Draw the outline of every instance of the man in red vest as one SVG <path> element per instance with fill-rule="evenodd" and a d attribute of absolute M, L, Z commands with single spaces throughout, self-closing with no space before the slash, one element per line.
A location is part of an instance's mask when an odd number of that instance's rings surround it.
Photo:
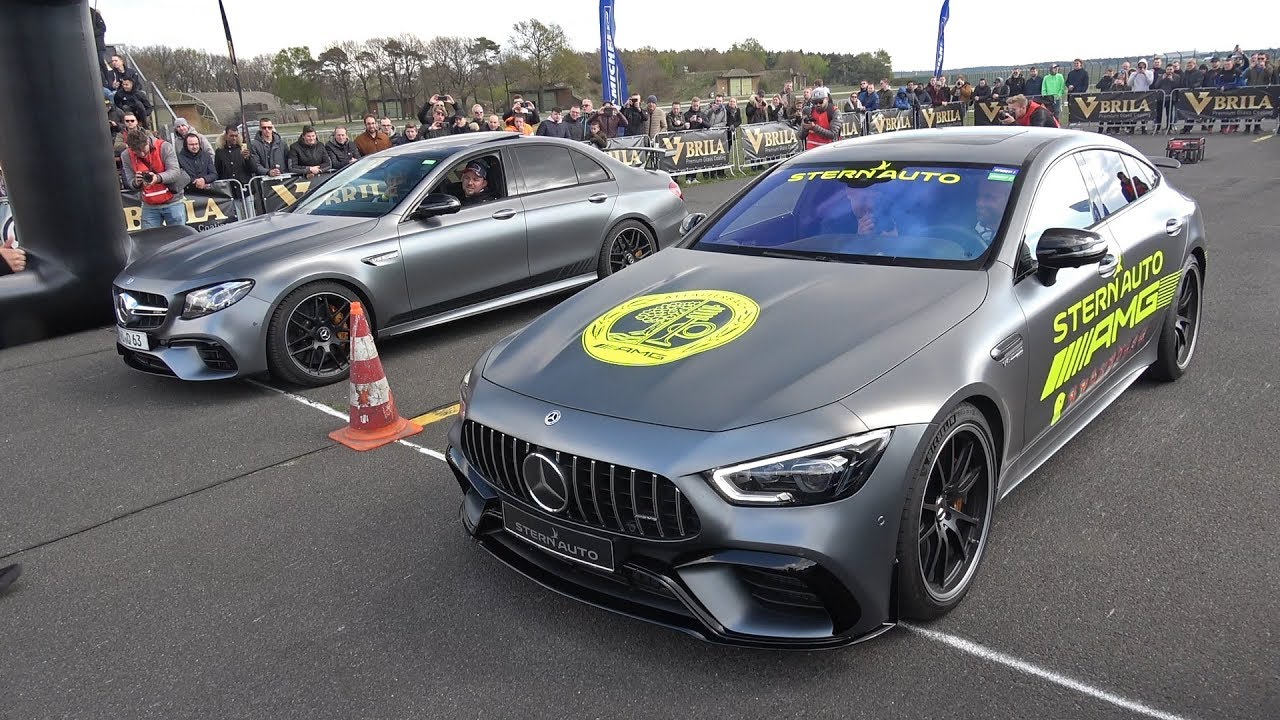
<path fill-rule="evenodd" d="M 1006 114 L 1001 117 L 1001 122 L 1006 125 L 1015 124 L 1023 126 L 1060 127 L 1058 120 L 1050 109 L 1039 103 L 1029 99 L 1024 95 L 1015 95 L 1007 99 L 1007 105 L 1012 114 Z"/>
<path fill-rule="evenodd" d="M 130 130 L 125 141 L 127 148 L 121 155 L 121 167 L 126 187 L 138 191 L 142 212 L 141 228 L 145 229 L 167 225 L 186 225 L 186 211 L 183 189 L 188 182 L 186 174 L 181 170 L 172 144 L 158 138 L 154 138 L 143 129 Z"/>
<path fill-rule="evenodd" d="M 831 142 L 839 137 L 839 127 L 834 118 L 834 113 L 828 94 L 823 94 L 815 99 L 809 114 L 805 117 L 801 127 L 804 134 L 806 151 Z"/>

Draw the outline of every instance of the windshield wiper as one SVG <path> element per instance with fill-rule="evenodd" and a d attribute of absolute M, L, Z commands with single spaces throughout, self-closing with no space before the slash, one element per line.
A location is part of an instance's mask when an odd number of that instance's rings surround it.
<path fill-rule="evenodd" d="M 811 260 L 823 262 L 832 262 L 832 258 L 819 254 L 811 254 L 800 252 L 795 252 L 776 250 L 763 250 L 760 254 L 766 257 L 770 257 L 805 260 Z"/>

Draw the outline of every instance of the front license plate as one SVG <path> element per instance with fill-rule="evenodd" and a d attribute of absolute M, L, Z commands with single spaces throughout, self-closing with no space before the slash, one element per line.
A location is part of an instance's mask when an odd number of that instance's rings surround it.
<path fill-rule="evenodd" d="M 133 331 L 118 327 L 118 340 L 120 344 L 132 349 L 143 350 L 150 350 L 148 337 L 144 332 Z"/>
<path fill-rule="evenodd" d="M 529 543 L 558 556 L 609 571 L 614 571 L 614 555 L 612 542 L 607 539 L 567 528 L 532 515 L 504 502 L 503 507 L 504 529 Z"/>

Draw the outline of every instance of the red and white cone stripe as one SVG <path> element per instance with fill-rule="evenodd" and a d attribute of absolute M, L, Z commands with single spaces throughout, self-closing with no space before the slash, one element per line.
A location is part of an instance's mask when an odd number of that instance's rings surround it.
<path fill-rule="evenodd" d="M 378 430 L 396 421 L 398 417 L 389 385 L 384 373 L 377 350 L 364 315 L 355 315 L 351 317 L 352 332 L 350 386 L 350 421 L 353 428 L 363 430 Z"/>

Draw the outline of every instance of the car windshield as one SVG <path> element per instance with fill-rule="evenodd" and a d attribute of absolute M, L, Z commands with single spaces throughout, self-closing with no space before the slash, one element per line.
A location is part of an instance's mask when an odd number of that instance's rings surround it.
<path fill-rule="evenodd" d="M 980 164 L 875 161 L 863 162 L 804 163 L 778 170 L 766 177 L 701 234 L 691 248 L 700 250 L 817 260 L 954 267 L 977 267 L 999 233 L 1019 168 Z"/>
<path fill-rule="evenodd" d="M 294 206 L 293 213 L 373 218 L 385 215 L 400 203 L 438 163 L 447 158 L 445 153 L 415 153 L 404 155 L 375 155 L 369 156 L 340 171 L 321 186 L 309 193 Z"/>

